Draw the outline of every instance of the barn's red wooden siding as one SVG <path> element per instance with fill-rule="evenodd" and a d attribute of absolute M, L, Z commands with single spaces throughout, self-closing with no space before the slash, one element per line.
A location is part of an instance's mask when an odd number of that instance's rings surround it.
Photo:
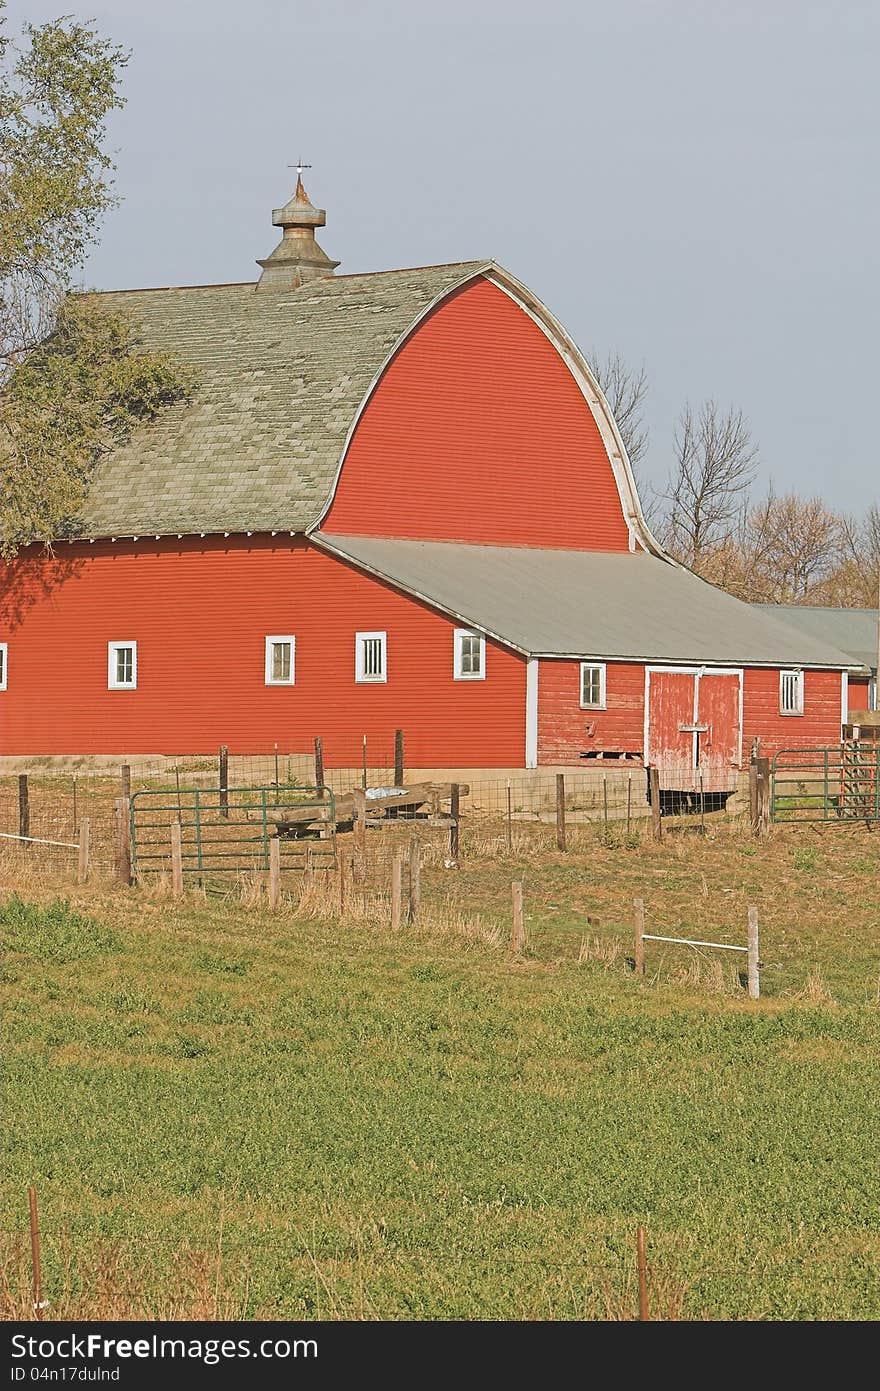
<path fill-rule="evenodd" d="M 848 706 L 849 712 L 863 712 L 869 710 L 869 683 L 867 678 L 862 680 L 850 677 L 848 691 Z"/>
<path fill-rule="evenodd" d="M 606 677 L 606 711 L 580 709 L 580 663 L 574 660 L 541 660 L 539 674 L 538 760 L 540 764 L 567 763 L 590 766 L 580 755 L 582 751 L 642 752 L 644 744 L 644 710 L 645 666 L 637 663 L 608 663 Z M 759 735 L 763 753 L 769 755 L 781 747 L 812 747 L 839 742 L 841 730 L 841 677 L 839 672 L 805 671 L 805 712 L 803 716 L 779 715 L 779 670 L 749 668 L 744 671 L 743 698 L 743 761 L 747 763 L 752 740 Z M 592 736 L 586 732 L 592 726 Z"/>
<path fill-rule="evenodd" d="M 779 670 L 747 669 L 744 679 L 744 758 L 747 759 L 752 740 L 760 736 L 762 755 L 770 755 L 778 748 L 814 747 L 839 743 L 841 736 L 841 672 L 805 671 L 804 676 L 804 714 L 800 716 L 784 716 L 779 714 Z"/>
<path fill-rule="evenodd" d="M 487 643 L 486 680 L 453 681 L 453 621 L 313 548 L 301 539 L 258 537 L 58 546 L 54 560 L 35 554 L 0 574 L 0 639 L 9 643 L 8 691 L 0 692 L 0 755 L 184 753 L 211 752 L 224 742 L 235 752 L 310 750 L 314 735 L 322 735 L 327 766 L 357 765 L 366 732 L 371 761 L 390 761 L 395 728 L 404 728 L 409 766 L 522 766 L 525 742 L 525 662 L 494 643 Z M 388 684 L 354 684 L 354 633 L 359 630 L 388 631 Z M 264 684 L 264 641 L 266 634 L 296 635 L 296 685 L 270 688 Z M 138 642 L 138 688 L 134 691 L 107 691 L 107 642 L 128 639 Z"/>
<path fill-rule="evenodd" d="M 644 666 L 631 663 L 608 663 L 606 675 L 606 710 L 580 709 L 580 662 L 563 659 L 546 659 L 539 662 L 538 695 L 538 764 L 575 763 L 588 768 L 591 761 L 580 757 L 582 752 L 642 752 L 644 741 Z"/>
<path fill-rule="evenodd" d="M 448 297 L 429 315 L 392 361 L 373 394 L 353 435 L 332 507 L 321 529 L 333 533 L 612 551 L 628 548 L 628 532 L 608 456 L 590 409 L 560 354 L 541 330 L 507 294 L 482 277 Z"/>

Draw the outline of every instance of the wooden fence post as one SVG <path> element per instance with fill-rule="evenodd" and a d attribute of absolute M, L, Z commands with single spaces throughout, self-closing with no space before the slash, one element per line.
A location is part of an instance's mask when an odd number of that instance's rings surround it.
<path fill-rule="evenodd" d="M 219 751 L 219 803 L 220 815 L 225 818 L 229 816 L 228 805 L 228 746 L 222 745 Z"/>
<path fill-rule="evenodd" d="M 559 851 L 565 852 L 567 847 L 565 811 L 565 781 L 564 774 L 560 773 L 556 775 L 556 833 L 557 847 Z"/>
<path fill-rule="evenodd" d="M 417 838 L 413 837 L 410 842 L 409 855 L 410 882 L 409 891 L 408 923 L 413 924 L 417 922 L 419 914 L 421 898 L 420 873 L 421 865 L 421 850 L 420 843 Z"/>
<path fill-rule="evenodd" d="M 748 908 L 748 991 L 750 999 L 758 999 L 760 995 L 759 964 L 759 929 L 758 910 L 755 905 Z"/>
<path fill-rule="evenodd" d="M 121 783 L 121 796 L 129 800 L 131 797 L 131 767 L 127 764 L 123 764 L 120 769 Z"/>
<path fill-rule="evenodd" d="M 131 863 L 130 804 L 129 798 L 121 797 L 116 800 L 115 806 L 116 822 L 116 875 L 119 881 L 126 885 L 131 885 L 132 880 Z"/>
<path fill-rule="evenodd" d="M 391 927 L 393 931 L 399 931 L 401 926 L 402 887 L 403 873 L 403 856 L 399 852 L 394 854 L 392 862 L 391 897 Z"/>
<path fill-rule="evenodd" d="M 77 882 L 84 885 L 88 879 L 90 863 L 90 818 L 82 818 L 79 829 Z"/>
<path fill-rule="evenodd" d="M 344 915 L 345 903 L 345 875 L 344 862 L 345 858 L 343 853 L 337 851 L 338 885 L 338 908 L 340 916 Z"/>
<path fill-rule="evenodd" d="M 42 1298 L 40 1240 L 36 1189 L 32 1186 L 28 1189 L 29 1203 L 32 1279 L 32 1301 L 34 1317 L 38 1320 L 42 1320 L 44 1304 Z"/>
<path fill-rule="evenodd" d="M 647 1289 L 646 1240 L 645 1226 L 639 1225 L 637 1229 L 637 1260 L 639 1307 L 639 1320 L 644 1321 L 650 1319 Z"/>
<path fill-rule="evenodd" d="M 355 825 L 355 880 L 360 884 L 364 884 L 366 877 L 366 796 L 363 789 L 355 789 L 353 793 Z"/>
<path fill-rule="evenodd" d="M 276 912 L 279 908 L 281 896 L 281 875 L 280 838 L 276 835 L 269 839 L 268 901 L 269 911 Z"/>
<path fill-rule="evenodd" d="M 19 836 L 26 838 L 30 836 L 29 798 L 28 774 L 19 774 L 18 781 L 19 807 Z"/>
<path fill-rule="evenodd" d="M 512 911 L 513 915 L 511 944 L 514 954 L 519 954 L 523 951 L 525 944 L 525 932 L 523 910 L 523 881 L 513 881 L 511 886 L 512 898 Z"/>
<path fill-rule="evenodd" d="M 652 825 L 653 839 L 658 842 L 662 840 L 662 821 L 659 776 L 659 769 L 655 766 L 651 766 L 649 773 L 650 801 L 652 817 Z"/>
<path fill-rule="evenodd" d="M 321 737 L 315 737 L 314 742 L 315 785 L 318 790 L 324 787 L 325 779 L 323 752 L 323 745 Z"/>
<path fill-rule="evenodd" d="M 397 729 L 395 733 L 395 750 L 394 785 L 398 787 L 403 786 L 404 772 L 404 737 L 402 729 Z"/>
<path fill-rule="evenodd" d="M 449 830 L 449 858 L 453 866 L 457 866 L 459 858 L 459 832 L 460 810 L 460 787 L 458 783 L 451 784 L 450 811 L 451 820 Z"/>
<path fill-rule="evenodd" d="M 636 898 L 634 902 L 635 916 L 635 971 L 637 975 L 645 975 L 645 956 L 644 941 L 645 919 L 645 906 L 643 898 Z"/>
<path fill-rule="evenodd" d="M 172 890 L 172 898 L 179 899 L 183 894 L 182 830 L 181 821 L 171 821 L 170 837 L 171 844 Z"/>

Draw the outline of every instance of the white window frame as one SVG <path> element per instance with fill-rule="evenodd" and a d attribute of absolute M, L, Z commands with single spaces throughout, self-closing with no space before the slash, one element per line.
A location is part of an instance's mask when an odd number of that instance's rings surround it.
<path fill-rule="evenodd" d="M 464 681 L 485 680 L 486 674 L 486 641 L 484 636 L 474 630 L 458 628 L 454 630 L 454 679 Z M 480 670 L 476 672 L 464 672 L 462 668 L 463 664 L 462 638 L 477 638 L 480 643 Z"/>
<path fill-rule="evenodd" d="M 804 673 L 802 669 L 786 668 L 779 671 L 779 713 L 781 717 L 801 717 L 804 713 Z M 783 694 L 786 678 L 794 677 L 796 681 L 797 709 L 785 709 L 783 705 Z"/>
<path fill-rule="evenodd" d="M 606 695 L 607 663 L 582 661 L 579 667 L 579 704 L 581 709 L 602 710 L 606 709 Z M 600 698 L 598 703 L 585 702 L 583 698 L 584 690 L 584 675 L 586 670 L 598 670 L 600 674 Z"/>
<path fill-rule="evenodd" d="M 8 687 L 8 643 L 0 643 L 0 691 L 5 691 Z"/>
<path fill-rule="evenodd" d="M 387 633 L 383 631 L 360 631 L 355 634 L 355 683 L 360 684 L 378 684 L 387 683 Z M 369 640 L 379 640 L 381 645 L 381 654 L 382 670 L 380 675 L 366 675 L 364 668 L 364 643 Z"/>
<path fill-rule="evenodd" d="M 265 639 L 264 660 L 264 678 L 266 686 L 293 686 L 295 682 L 296 650 L 296 642 L 295 635 L 267 635 Z M 274 644 L 285 643 L 290 644 L 290 677 L 285 679 L 277 679 L 273 677 L 274 651 Z"/>
<path fill-rule="evenodd" d="M 136 640 L 115 640 L 108 642 L 108 690 L 118 690 L 129 691 L 137 689 L 138 675 L 138 667 L 137 644 Z M 132 649 L 132 679 L 128 682 L 119 682 L 116 674 L 117 664 L 117 653 L 123 649 Z"/>

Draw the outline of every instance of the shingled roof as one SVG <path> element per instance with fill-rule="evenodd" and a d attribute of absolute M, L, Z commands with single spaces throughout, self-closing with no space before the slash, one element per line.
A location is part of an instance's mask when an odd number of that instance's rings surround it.
<path fill-rule="evenodd" d="M 329 499 L 348 433 L 370 386 L 395 345 L 438 298 L 492 264 L 471 262 L 424 268 L 318 279 L 295 290 L 261 294 L 250 284 L 122 291 L 97 296 L 109 309 L 127 312 L 139 326 L 145 347 L 172 352 L 197 369 L 198 385 L 191 401 L 167 409 L 99 463 L 73 533 L 83 537 L 305 529 L 317 521 Z"/>

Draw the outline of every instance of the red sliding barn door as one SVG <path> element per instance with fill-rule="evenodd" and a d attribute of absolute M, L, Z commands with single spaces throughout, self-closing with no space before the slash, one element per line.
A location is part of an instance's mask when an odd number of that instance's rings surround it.
<path fill-rule="evenodd" d="M 710 672 L 696 676 L 698 724 L 705 727 L 705 731 L 699 734 L 699 767 L 703 775 L 703 790 L 713 792 L 735 791 L 737 784 L 737 776 L 741 761 L 741 677 L 737 674 L 718 674 Z"/>
<path fill-rule="evenodd" d="M 735 790 L 741 759 L 741 675 L 737 672 L 648 669 L 648 698 L 647 761 L 659 770 L 661 788 L 665 790 L 695 792 L 729 792 Z"/>
<path fill-rule="evenodd" d="M 665 790 L 693 790 L 695 767 L 691 727 L 694 722 L 695 694 L 695 674 L 691 671 L 662 671 L 650 670 L 648 677 L 648 730 L 647 761 L 659 769 L 661 788 Z"/>

